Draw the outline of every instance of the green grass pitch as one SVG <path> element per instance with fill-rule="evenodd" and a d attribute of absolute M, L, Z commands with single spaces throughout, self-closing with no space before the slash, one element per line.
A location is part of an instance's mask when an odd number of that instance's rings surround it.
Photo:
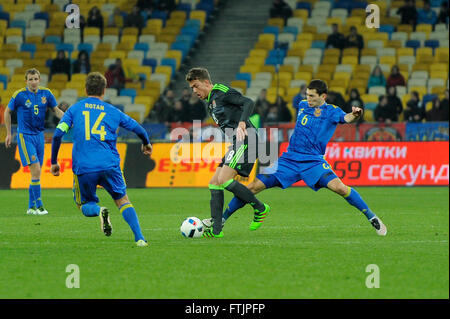
<path fill-rule="evenodd" d="M 359 187 L 358 191 L 370 206 L 383 220 L 388 228 L 388 236 L 378 236 L 362 214 L 337 195 L 325 190 L 315 193 L 308 188 L 274 189 L 263 192 L 258 197 L 271 205 L 272 211 L 260 229 L 251 233 L 248 228 L 252 218 L 252 210 L 246 207 L 231 217 L 224 229 L 225 238 L 219 239 L 187 239 L 180 236 L 179 227 L 183 219 L 188 216 L 209 217 L 209 191 L 205 189 L 131 189 L 127 192 L 138 213 L 141 226 L 151 246 L 144 248 L 134 247 L 132 233 L 105 191 L 99 189 L 98 194 L 102 204 L 111 208 L 111 219 L 114 230 L 111 237 L 105 237 L 100 229 L 98 218 L 87 218 L 74 206 L 71 190 L 43 190 L 43 200 L 50 214 L 46 216 L 29 216 L 25 214 L 28 198 L 28 190 L 0 190 L 0 298 L 126 298 L 175 299 L 276 298 L 290 299 L 309 298 L 449 298 L 449 187 L 416 187 L 412 188 L 380 187 Z M 66 271 L 66 266 L 76 264 L 79 268 L 80 288 L 66 288 L 66 280 L 71 273 Z M 366 288 L 366 278 L 374 273 L 366 271 L 366 267 L 372 264 L 378 265 L 380 288 Z M 226 203 L 232 198 L 226 194 Z"/>

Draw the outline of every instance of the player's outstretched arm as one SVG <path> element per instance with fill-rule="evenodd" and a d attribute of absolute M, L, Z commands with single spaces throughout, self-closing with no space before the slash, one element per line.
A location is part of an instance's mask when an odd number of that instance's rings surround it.
<path fill-rule="evenodd" d="M 352 112 L 345 115 L 344 119 L 347 123 L 351 123 L 356 121 L 357 120 L 361 117 L 363 113 L 363 109 L 359 107 L 352 106 Z"/>

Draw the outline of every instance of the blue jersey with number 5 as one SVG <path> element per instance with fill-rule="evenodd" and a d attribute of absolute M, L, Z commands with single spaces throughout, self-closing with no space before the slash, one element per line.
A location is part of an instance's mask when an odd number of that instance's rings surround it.
<path fill-rule="evenodd" d="M 55 98 L 51 91 L 47 88 L 39 86 L 36 92 L 30 91 L 28 87 L 19 90 L 14 93 L 8 105 L 9 109 L 13 111 L 17 111 L 18 133 L 30 134 L 34 135 L 39 133 L 44 130 L 45 114 L 48 107 L 55 108 L 57 105 Z"/>
<path fill-rule="evenodd" d="M 319 157 L 323 158 L 327 144 L 333 135 L 335 131 L 337 124 L 342 123 L 346 123 L 344 119 L 346 113 L 336 106 L 325 103 L 319 107 L 310 107 L 306 100 L 302 100 L 299 104 L 297 122 L 293 133 L 291 137 L 287 151 L 284 156 L 296 160 L 305 160 L 312 159 Z"/>
<path fill-rule="evenodd" d="M 90 97 L 76 103 L 66 111 L 58 126 L 63 131 L 67 133 L 68 129 L 72 129 L 73 145 L 72 158 L 73 172 L 78 175 L 91 172 L 102 171 L 117 167 L 120 163 L 120 157 L 116 147 L 117 133 L 117 128 L 122 127 L 133 131 L 135 127 L 139 125 L 136 121 L 115 107 L 105 102 L 98 98 Z"/>

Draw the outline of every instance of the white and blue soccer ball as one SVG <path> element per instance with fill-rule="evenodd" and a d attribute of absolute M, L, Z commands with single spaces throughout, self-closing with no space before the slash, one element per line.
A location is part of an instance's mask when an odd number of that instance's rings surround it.
<path fill-rule="evenodd" d="M 182 223 L 180 228 L 181 234 L 185 237 L 191 238 L 195 238 L 202 237 L 203 233 L 203 225 L 200 219 L 196 217 L 187 217 Z"/>

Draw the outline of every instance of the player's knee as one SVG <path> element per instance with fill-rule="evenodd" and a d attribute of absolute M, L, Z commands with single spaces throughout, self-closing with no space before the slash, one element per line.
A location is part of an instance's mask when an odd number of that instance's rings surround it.
<path fill-rule="evenodd" d="M 115 203 L 118 208 L 124 204 L 129 203 L 130 203 L 129 199 L 127 195 L 124 195 L 124 196 L 116 200 L 115 199 Z"/>

